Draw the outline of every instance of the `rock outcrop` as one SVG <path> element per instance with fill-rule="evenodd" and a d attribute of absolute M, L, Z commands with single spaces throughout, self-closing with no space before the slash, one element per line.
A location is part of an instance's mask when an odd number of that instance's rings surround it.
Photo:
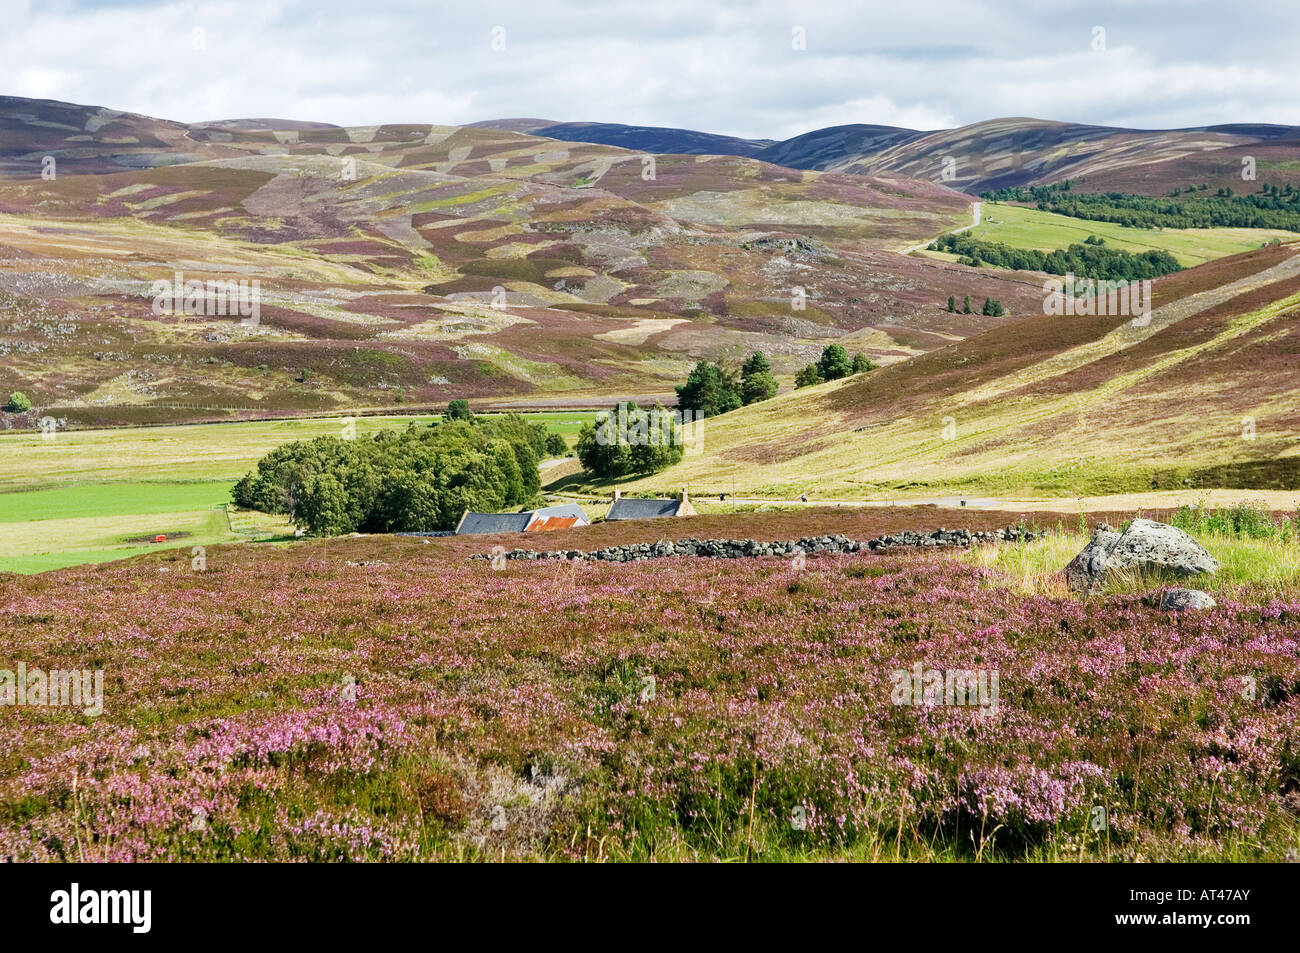
<path fill-rule="evenodd" d="M 1218 603 L 1207 593 L 1200 590 L 1181 588 L 1173 588 L 1164 592 L 1161 598 L 1160 607 L 1161 611 L 1176 611 L 1213 609 Z"/>
<path fill-rule="evenodd" d="M 1100 525 L 1089 542 L 1064 569 L 1068 585 L 1076 592 L 1087 592 L 1099 588 L 1111 572 L 1167 573 L 1185 578 L 1218 570 L 1218 562 L 1190 536 L 1176 527 L 1146 519 L 1133 519 L 1121 533 L 1105 524 Z"/>

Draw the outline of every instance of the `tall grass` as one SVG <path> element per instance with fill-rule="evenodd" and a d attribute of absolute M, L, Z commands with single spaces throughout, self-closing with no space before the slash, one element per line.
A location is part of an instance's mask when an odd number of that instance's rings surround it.
<path fill-rule="evenodd" d="M 1189 583 L 1204 590 L 1246 597 L 1300 594 L 1300 536 L 1296 521 L 1287 516 L 1276 520 L 1268 511 L 1244 504 L 1218 509 L 1185 505 L 1170 519 L 1172 524 L 1191 534 L 1221 565 L 1213 576 L 1202 576 Z M 1060 523 L 1051 535 L 1033 542 L 980 546 L 957 554 L 957 558 L 974 565 L 994 569 L 1007 577 L 1014 591 L 1060 597 L 1070 594 L 1060 570 L 1088 543 L 1090 536 L 1078 528 L 1068 530 Z M 1180 580 L 1169 574 L 1116 573 L 1111 576 L 1101 594 L 1135 593 Z"/>
<path fill-rule="evenodd" d="M 1298 511 L 1296 521 L 1286 515 L 1276 521 L 1266 507 L 1245 502 L 1221 508 L 1211 508 L 1202 503 L 1181 506 L 1170 519 L 1171 524 L 1194 536 L 1208 535 L 1229 538 L 1243 538 L 1292 540 L 1296 538 L 1300 516 Z"/>

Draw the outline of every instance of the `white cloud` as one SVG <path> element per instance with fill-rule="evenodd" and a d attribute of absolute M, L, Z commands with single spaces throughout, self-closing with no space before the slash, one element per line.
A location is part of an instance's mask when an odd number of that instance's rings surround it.
<path fill-rule="evenodd" d="M 109 106 L 184 121 L 250 116 L 275 116 L 350 124 L 393 122 L 455 123 L 509 116 L 669 125 L 764 138 L 784 137 L 830 124 L 860 122 L 933 128 L 1010 115 L 1150 127 L 1257 121 L 1300 124 L 1300 85 L 1292 63 L 1300 39 L 1290 5 L 1276 1 L 1234 4 L 1232 31 L 1217 28 L 1222 7 L 1204 0 L 1170 2 L 935 0 L 915 4 L 770 0 L 615 0 L 595 5 L 578 0 L 480 1 L 468 5 L 395 0 L 51 0 L 38 6 L 25 0 L 0 0 L 9 8 L 0 45 L 0 92 Z M 1107 50 L 1091 49 L 1093 26 L 1106 27 Z M 790 48 L 795 25 L 806 30 L 807 50 Z M 505 28 L 506 50 L 491 50 L 492 30 Z M 205 30 L 206 50 L 192 49 L 193 29 Z"/>

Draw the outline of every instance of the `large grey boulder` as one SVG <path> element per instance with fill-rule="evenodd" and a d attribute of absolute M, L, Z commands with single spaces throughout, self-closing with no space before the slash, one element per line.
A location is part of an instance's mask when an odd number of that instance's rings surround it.
<path fill-rule="evenodd" d="M 1181 588 L 1172 588 L 1164 592 L 1161 598 L 1160 607 L 1161 611 L 1185 611 L 1190 609 L 1203 610 L 1215 608 L 1217 604 L 1209 594 L 1200 590 Z"/>
<path fill-rule="evenodd" d="M 1112 571 L 1135 571 L 1143 573 L 1167 572 L 1184 578 L 1218 570 L 1218 562 L 1190 536 L 1176 527 L 1146 519 L 1133 519 L 1122 533 L 1104 524 L 1100 525 L 1089 542 L 1064 569 L 1066 580 L 1071 589 L 1078 592 L 1087 592 L 1100 587 Z"/>

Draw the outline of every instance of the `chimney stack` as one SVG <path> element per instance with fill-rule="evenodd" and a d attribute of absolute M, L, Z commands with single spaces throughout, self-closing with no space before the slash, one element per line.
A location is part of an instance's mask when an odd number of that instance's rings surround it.
<path fill-rule="evenodd" d="M 621 497 L 621 490 L 615 486 L 613 493 L 613 501 L 618 501 Z"/>
<path fill-rule="evenodd" d="M 688 489 L 684 486 L 681 493 L 681 501 L 684 503 L 689 503 Z"/>

